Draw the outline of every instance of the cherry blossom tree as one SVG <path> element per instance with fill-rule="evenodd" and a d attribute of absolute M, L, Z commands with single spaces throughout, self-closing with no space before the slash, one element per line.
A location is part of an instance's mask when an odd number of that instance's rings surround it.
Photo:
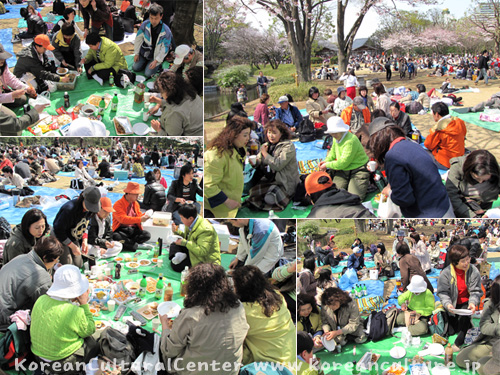
<path fill-rule="evenodd" d="M 496 55 L 500 55 L 500 0 L 475 0 L 473 7 L 470 11 L 470 16 L 469 18 L 471 22 L 485 33 L 489 39 L 494 40 Z"/>

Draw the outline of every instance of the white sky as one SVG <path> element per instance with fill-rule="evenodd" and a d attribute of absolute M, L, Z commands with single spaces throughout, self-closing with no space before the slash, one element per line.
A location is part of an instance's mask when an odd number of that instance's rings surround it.
<path fill-rule="evenodd" d="M 448 8 L 450 11 L 452 16 L 456 18 L 462 17 L 472 3 L 468 0 L 441 0 L 439 4 L 432 6 L 421 6 L 414 8 L 398 4 L 399 9 L 404 10 L 414 10 L 425 11 L 429 9 L 436 8 L 443 9 Z M 365 17 L 356 37 L 357 38 L 362 38 L 369 37 L 378 28 L 374 25 L 378 24 L 379 17 L 374 10 L 370 10 Z M 271 18 L 264 10 L 258 9 L 255 14 L 247 11 L 246 21 L 251 23 L 251 25 L 257 28 L 263 27 L 267 29 L 271 22 Z M 347 32 L 355 21 L 356 17 L 347 17 L 345 24 Z M 348 12 L 356 13 L 356 7 L 350 4 L 347 9 Z M 336 16 L 334 13 L 334 22 L 336 22 Z"/>

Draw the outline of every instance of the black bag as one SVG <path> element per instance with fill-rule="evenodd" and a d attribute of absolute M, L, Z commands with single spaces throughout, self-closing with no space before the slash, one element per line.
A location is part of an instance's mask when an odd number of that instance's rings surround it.
<path fill-rule="evenodd" d="M 72 189 L 79 190 L 83 190 L 84 188 L 83 180 L 82 182 L 81 180 L 74 178 L 76 179 L 72 179 L 70 183 L 70 188 Z"/>
<path fill-rule="evenodd" d="M 121 332 L 115 329 L 108 327 L 102 332 L 98 342 L 101 352 L 105 357 L 115 359 L 117 363 L 122 367 L 122 374 L 126 374 L 136 357 L 132 344 L 128 341 L 126 336 Z"/>
<path fill-rule="evenodd" d="M 322 139 L 325 134 L 325 132 L 327 129 L 326 125 L 325 125 L 320 128 L 316 128 L 315 131 L 315 138 L 318 139 Z"/>
<path fill-rule="evenodd" d="M 406 107 L 406 113 L 411 114 L 418 114 L 423 108 L 422 104 L 421 103 L 416 101 L 411 101 Z"/>
<path fill-rule="evenodd" d="M 133 19 L 124 17 L 121 17 L 122 22 L 123 26 L 125 32 L 130 33 L 134 33 L 134 25 L 135 23 Z"/>
<path fill-rule="evenodd" d="M 445 338 L 449 336 L 448 333 L 449 327 L 447 311 L 441 310 L 431 316 L 428 323 L 429 327 L 430 334 L 437 334 Z"/>
<path fill-rule="evenodd" d="M 386 336 L 388 332 L 388 328 L 386 316 L 383 311 L 372 311 L 370 315 L 367 320 L 368 338 L 374 342 L 378 341 L 382 339 Z"/>
<path fill-rule="evenodd" d="M 303 119 L 298 126 L 299 140 L 302 143 L 312 142 L 312 141 L 316 140 L 315 133 L 315 128 L 313 123 L 308 119 Z"/>
<path fill-rule="evenodd" d="M 322 149 L 325 149 L 330 150 L 333 143 L 333 137 L 331 135 L 327 135 L 323 143 Z"/>
<path fill-rule="evenodd" d="M 120 41 L 124 40 L 125 32 L 123 24 L 122 19 L 118 14 L 119 13 L 113 13 L 112 18 L 113 16 L 113 41 Z"/>

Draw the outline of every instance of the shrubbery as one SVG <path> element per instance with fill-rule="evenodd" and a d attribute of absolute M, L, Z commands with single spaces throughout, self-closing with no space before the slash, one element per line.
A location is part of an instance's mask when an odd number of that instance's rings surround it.
<path fill-rule="evenodd" d="M 215 73 L 215 77 L 217 81 L 217 86 L 224 88 L 237 88 L 242 84 L 246 84 L 251 71 L 250 67 L 246 65 L 235 65 L 220 70 Z"/>

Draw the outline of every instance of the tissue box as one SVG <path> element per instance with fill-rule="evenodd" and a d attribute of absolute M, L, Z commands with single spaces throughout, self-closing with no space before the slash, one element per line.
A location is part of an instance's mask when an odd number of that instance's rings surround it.
<path fill-rule="evenodd" d="M 221 252 L 227 252 L 229 249 L 229 242 L 230 234 L 227 225 L 215 224 L 213 224 L 213 226 L 216 231 L 218 235 L 220 248 Z"/>

